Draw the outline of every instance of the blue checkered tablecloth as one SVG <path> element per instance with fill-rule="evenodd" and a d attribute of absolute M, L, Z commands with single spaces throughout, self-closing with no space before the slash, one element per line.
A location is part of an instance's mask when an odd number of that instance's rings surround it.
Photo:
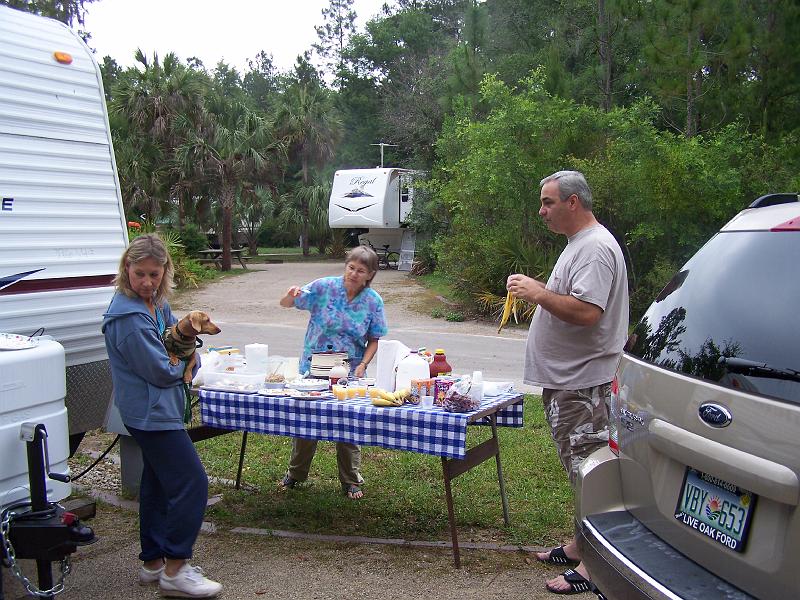
<path fill-rule="evenodd" d="M 203 425 L 218 428 L 332 441 L 340 441 L 436 455 L 451 458 L 464 458 L 466 451 L 466 428 L 475 413 L 457 413 L 447 412 L 438 407 L 427 409 L 413 405 L 398 407 L 375 407 L 368 399 L 338 400 L 308 400 L 277 396 L 264 396 L 257 394 L 240 394 L 200 389 L 199 395 Z M 511 393 L 484 399 L 480 411 L 490 410 L 516 397 L 518 401 L 497 411 L 497 424 L 502 426 L 523 427 L 523 394 Z M 483 418 L 475 423 L 488 424 L 488 418 Z"/>

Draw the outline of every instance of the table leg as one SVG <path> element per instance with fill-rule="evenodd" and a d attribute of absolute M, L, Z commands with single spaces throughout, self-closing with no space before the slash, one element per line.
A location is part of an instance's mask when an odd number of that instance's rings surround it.
<path fill-rule="evenodd" d="M 496 414 L 489 416 L 493 437 L 496 441 L 497 447 L 497 451 L 495 455 L 499 486 L 504 519 L 506 526 L 510 525 L 509 509 L 500 457 L 499 440 L 497 435 Z"/>
<path fill-rule="evenodd" d="M 494 456 L 497 467 L 501 499 L 505 524 L 510 524 L 508 504 L 500 460 L 500 453 L 495 416 L 489 415 L 492 428 L 492 437 L 467 450 L 463 459 L 449 459 L 442 456 L 443 473 L 453 549 L 455 567 L 460 569 L 460 555 L 458 543 L 451 486 L 451 481 L 460 475 Z"/>
<path fill-rule="evenodd" d="M 242 437 L 239 461 L 236 480 L 235 489 L 239 490 L 240 488 L 241 478 L 242 472 L 248 433 L 247 431 L 244 431 Z"/>
<path fill-rule="evenodd" d="M 248 268 L 245 262 L 242 258 L 242 255 L 239 253 L 237 253 L 237 258 L 244 270 Z"/>
<path fill-rule="evenodd" d="M 451 487 L 451 478 L 449 466 L 450 461 L 446 458 L 442 457 L 443 475 L 445 488 L 449 522 L 452 544 L 452 548 L 455 568 L 460 568 L 460 556 L 454 510 L 454 506 Z"/>

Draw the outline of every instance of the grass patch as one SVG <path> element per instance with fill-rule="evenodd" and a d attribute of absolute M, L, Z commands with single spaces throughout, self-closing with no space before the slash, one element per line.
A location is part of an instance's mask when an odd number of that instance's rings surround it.
<path fill-rule="evenodd" d="M 213 519 L 223 525 L 295 530 L 312 533 L 444 541 L 449 538 L 447 513 L 440 458 L 433 456 L 366 446 L 362 448 L 362 472 L 366 481 L 364 498 L 356 502 L 346 499 L 339 488 L 334 443 L 319 443 L 308 483 L 286 491 L 278 489 L 277 482 L 285 472 L 291 449 L 291 439 L 286 436 L 249 435 L 243 474 L 244 489 L 238 491 L 226 486 L 216 486 L 215 493 L 223 493 L 224 501 L 209 509 Z M 525 396 L 525 428 L 498 428 L 511 520 L 511 526 L 504 526 L 494 460 L 490 460 L 452 482 L 460 539 L 545 546 L 572 536 L 572 490 L 555 453 L 539 397 Z M 209 475 L 234 480 L 242 434 L 234 433 L 196 444 Z M 472 446 L 490 436 L 490 428 L 474 426 L 468 429 L 468 444 Z"/>
<path fill-rule="evenodd" d="M 258 254 L 278 254 L 297 255 L 302 256 L 302 248 L 298 246 L 299 247 L 258 247 Z M 315 247 L 310 247 L 309 250 L 310 254 L 319 256 L 318 249 Z"/>
<path fill-rule="evenodd" d="M 456 295 L 448 279 L 438 272 L 435 272 L 418 276 L 417 281 L 438 295 L 451 302 L 455 303 L 455 299 Z"/>

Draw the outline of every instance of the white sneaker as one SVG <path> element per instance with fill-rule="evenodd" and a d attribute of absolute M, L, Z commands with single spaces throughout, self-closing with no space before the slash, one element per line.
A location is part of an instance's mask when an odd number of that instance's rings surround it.
<path fill-rule="evenodd" d="M 160 577 L 164 570 L 163 564 L 159 569 L 155 570 L 151 570 L 142 565 L 139 570 L 138 579 L 140 585 L 146 585 L 158 582 Z"/>
<path fill-rule="evenodd" d="M 162 597 L 196 598 L 215 598 L 222 589 L 222 585 L 205 577 L 203 571 L 200 567 L 190 565 L 187 561 L 173 577 L 167 576 L 165 572 L 160 575 L 159 582 L 159 592 Z"/>

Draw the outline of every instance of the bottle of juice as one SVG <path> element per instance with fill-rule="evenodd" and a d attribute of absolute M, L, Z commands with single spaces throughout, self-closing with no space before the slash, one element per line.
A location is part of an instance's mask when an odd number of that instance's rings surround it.
<path fill-rule="evenodd" d="M 429 372 L 431 378 L 442 376 L 448 376 L 452 374 L 452 369 L 449 363 L 448 363 L 443 349 L 436 349 L 432 362 L 430 363 Z"/>

